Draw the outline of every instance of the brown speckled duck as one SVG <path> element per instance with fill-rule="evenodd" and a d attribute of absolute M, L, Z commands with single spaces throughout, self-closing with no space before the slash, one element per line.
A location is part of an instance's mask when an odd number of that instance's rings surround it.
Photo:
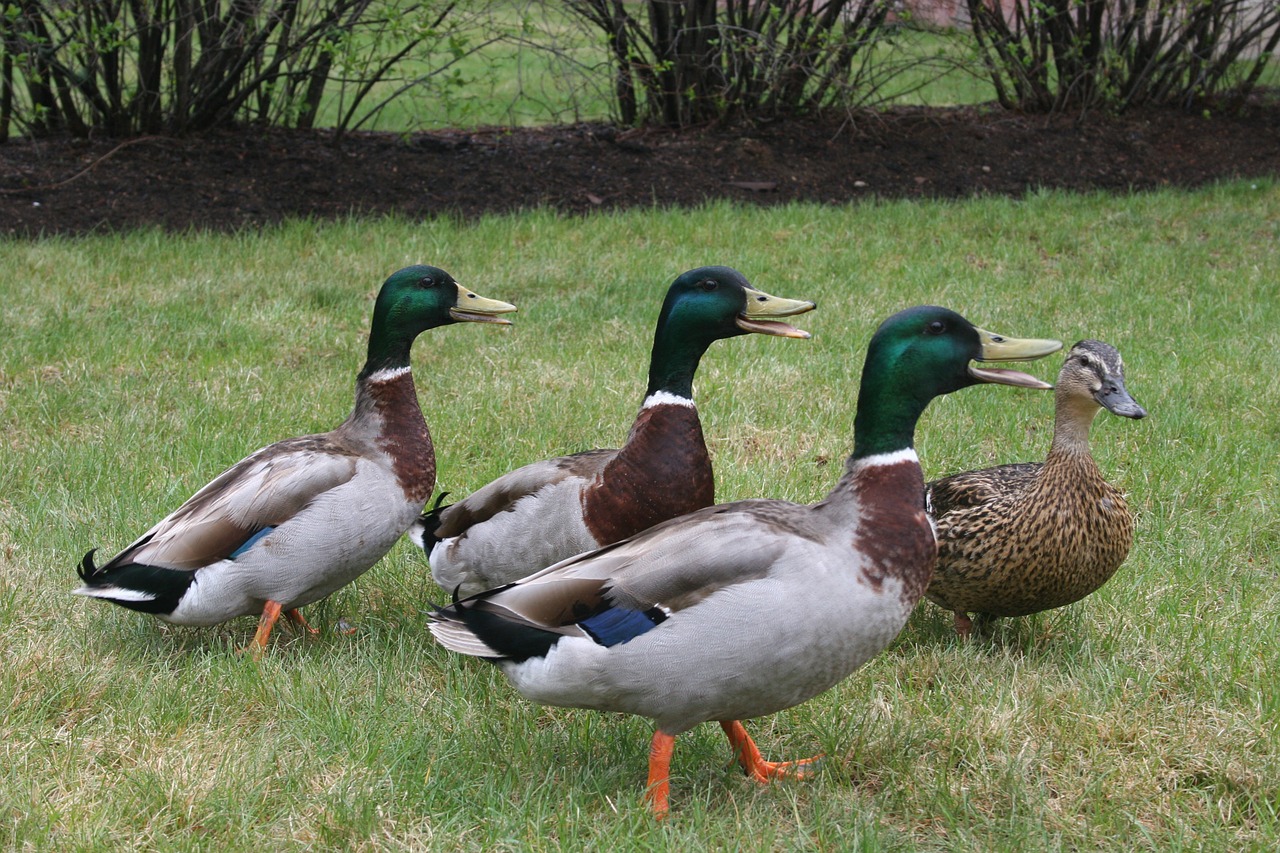
<path fill-rule="evenodd" d="M 1083 340 L 1070 349 L 1057 381 L 1055 427 L 1051 448 L 1044 463 L 1019 463 L 961 473 L 928 483 L 927 504 L 936 526 L 940 558 L 926 594 L 931 601 L 955 613 L 955 632 L 966 637 L 972 628 L 971 612 L 983 619 L 1024 615 L 1067 605 L 1088 595 L 1106 583 L 1126 558 L 1133 539 L 1134 519 L 1121 492 L 1107 482 L 1089 451 L 1089 428 L 1100 407 L 1122 417 L 1140 419 L 1147 413 L 1126 391 L 1122 360 L 1116 348 L 1097 340 Z"/>

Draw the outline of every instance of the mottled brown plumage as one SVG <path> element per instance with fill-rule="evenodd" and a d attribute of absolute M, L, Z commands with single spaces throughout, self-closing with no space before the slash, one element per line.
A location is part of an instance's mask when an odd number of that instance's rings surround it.
<path fill-rule="evenodd" d="M 1057 379 L 1054 439 L 1045 462 L 1014 464 L 967 472 L 933 481 L 927 487 L 927 502 L 936 524 L 939 552 L 935 573 L 926 594 L 931 601 L 954 612 L 957 634 L 967 635 L 971 627 L 970 612 L 985 617 L 1020 616 L 1070 604 L 1095 591 L 1108 581 L 1129 554 L 1135 523 L 1122 493 L 1107 481 L 1089 452 L 1088 429 L 1100 408 L 1134 419 L 1147 415 L 1125 389 L 1122 361 L 1118 352 L 1106 343 L 1085 340 L 1073 346 Z"/>

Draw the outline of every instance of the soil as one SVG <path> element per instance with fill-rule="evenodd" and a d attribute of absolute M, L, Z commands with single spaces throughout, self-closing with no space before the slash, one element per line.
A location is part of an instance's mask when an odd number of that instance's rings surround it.
<path fill-rule="evenodd" d="M 541 207 L 574 214 L 631 207 L 694 206 L 719 198 L 766 205 L 800 200 L 835 204 L 870 198 L 959 198 L 982 195 L 1022 195 L 1037 188 L 1126 191 L 1169 186 L 1194 187 L 1224 179 L 1280 177 L 1280 98 L 1258 98 L 1236 116 L 1150 111 L 1117 117 L 1027 116 L 980 107 L 903 109 L 871 115 L 837 115 L 736 127 L 622 131 L 597 123 L 534 129 L 481 129 L 399 135 L 358 133 L 335 143 L 331 133 L 245 129 L 189 138 L 147 137 L 130 140 L 12 140 L 0 145 L 0 235 L 81 234 L 151 226 L 168 230 L 254 228 L 292 217 L 332 218 L 353 214 L 394 214 L 415 219 L 445 214 L 463 217 Z"/>

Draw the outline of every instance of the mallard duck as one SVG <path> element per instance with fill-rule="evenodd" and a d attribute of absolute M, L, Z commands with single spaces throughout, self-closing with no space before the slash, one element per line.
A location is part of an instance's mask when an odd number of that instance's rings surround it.
<path fill-rule="evenodd" d="M 936 557 L 935 537 L 924 510 L 924 481 L 913 443 L 916 422 L 932 398 L 982 381 L 1043 389 L 1051 386 L 1021 372 L 970 365 L 971 360 L 1033 359 L 1061 348 L 1060 342 L 1004 338 L 975 328 L 958 313 L 939 307 L 916 307 L 894 315 L 881 325 L 869 344 L 854 423 L 854 447 L 841 478 L 826 498 L 809 506 L 774 500 L 748 500 L 705 508 L 658 525 L 618 543 L 562 561 L 518 582 L 437 608 L 429 628 L 445 648 L 496 663 L 520 694 L 537 703 L 637 714 L 655 720 L 646 796 L 658 817 L 668 812 L 668 773 L 675 737 L 704 721 L 719 721 L 743 770 L 759 781 L 806 774 L 814 761 L 766 762 L 740 722 L 794 706 L 830 688 L 887 646 L 899 632 L 927 586 Z"/>
<path fill-rule="evenodd" d="M 228 469 L 108 562 L 96 566 L 90 550 L 77 569 L 84 584 L 75 593 L 101 599 L 181 625 L 216 625 L 239 615 L 262 614 L 251 650 L 260 654 L 280 613 L 305 626 L 298 609 L 332 594 L 375 564 L 418 516 L 435 485 L 435 460 L 431 439 L 418 402 L 410 366 L 410 346 L 422 331 L 456 322 L 510 323 L 499 315 L 516 310 L 511 304 L 483 298 L 459 285 L 447 272 L 430 266 L 410 266 L 388 277 L 375 301 L 366 362 L 357 377 L 354 411 L 332 432 L 284 440 L 261 449 Z"/>
<path fill-rule="evenodd" d="M 742 274 L 732 268 L 711 266 L 687 271 L 670 284 L 656 324 L 647 386 L 641 407 L 622 448 L 588 451 L 529 464 L 497 478 L 458 503 L 433 509 L 410 532 L 410 536 L 426 553 L 434 580 L 447 590 L 471 594 L 521 578 L 562 559 L 615 542 L 655 524 L 714 503 L 713 471 L 692 393 L 693 377 L 703 354 L 714 341 L 750 333 L 807 339 L 809 334 L 777 320 L 815 309 L 813 302 L 774 297 L 753 288 Z"/>
<path fill-rule="evenodd" d="M 1073 603 L 1101 587 L 1124 561 L 1132 544 L 1134 522 L 1123 495 L 1105 479 L 1089 451 L 1088 431 L 1100 407 L 1122 417 L 1140 419 L 1147 413 L 1126 391 L 1122 359 L 1116 348 L 1097 340 L 1083 340 L 1072 347 L 1060 372 L 1055 389 L 1055 426 L 1051 447 L 1044 463 L 1019 463 L 961 473 L 929 482 L 926 497 L 937 531 L 940 558 L 926 594 L 930 600 L 953 613 L 956 633 L 968 637 L 972 627 L 971 612 L 983 617 L 1020 616 Z"/>

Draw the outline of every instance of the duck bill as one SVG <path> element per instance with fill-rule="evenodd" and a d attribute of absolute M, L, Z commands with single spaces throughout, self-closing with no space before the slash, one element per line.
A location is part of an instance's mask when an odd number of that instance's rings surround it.
<path fill-rule="evenodd" d="M 774 318 L 795 316 L 816 309 L 816 302 L 790 299 L 773 296 L 753 288 L 746 288 L 746 307 L 736 318 L 736 325 L 745 332 L 792 338 L 809 339 L 811 334 Z"/>
<path fill-rule="evenodd" d="M 511 321 L 499 315 L 517 311 L 517 307 L 508 303 L 483 297 L 459 285 L 458 286 L 457 304 L 449 310 L 451 318 L 458 322 L 472 322 L 511 325 Z"/>
<path fill-rule="evenodd" d="M 1147 414 L 1146 410 L 1137 403 L 1127 391 L 1123 381 L 1113 377 L 1094 393 L 1095 400 L 1110 413 L 1120 416 L 1135 419 L 1144 418 Z"/>
<path fill-rule="evenodd" d="M 1062 342 L 1056 340 L 1011 338 L 978 328 L 981 351 L 978 360 L 985 362 L 1023 361 L 1037 359 L 1056 352 L 1062 348 Z M 1052 385 L 1027 374 L 1012 369 L 980 367 L 971 364 L 967 370 L 976 381 L 1043 390 L 1052 389 Z"/>

